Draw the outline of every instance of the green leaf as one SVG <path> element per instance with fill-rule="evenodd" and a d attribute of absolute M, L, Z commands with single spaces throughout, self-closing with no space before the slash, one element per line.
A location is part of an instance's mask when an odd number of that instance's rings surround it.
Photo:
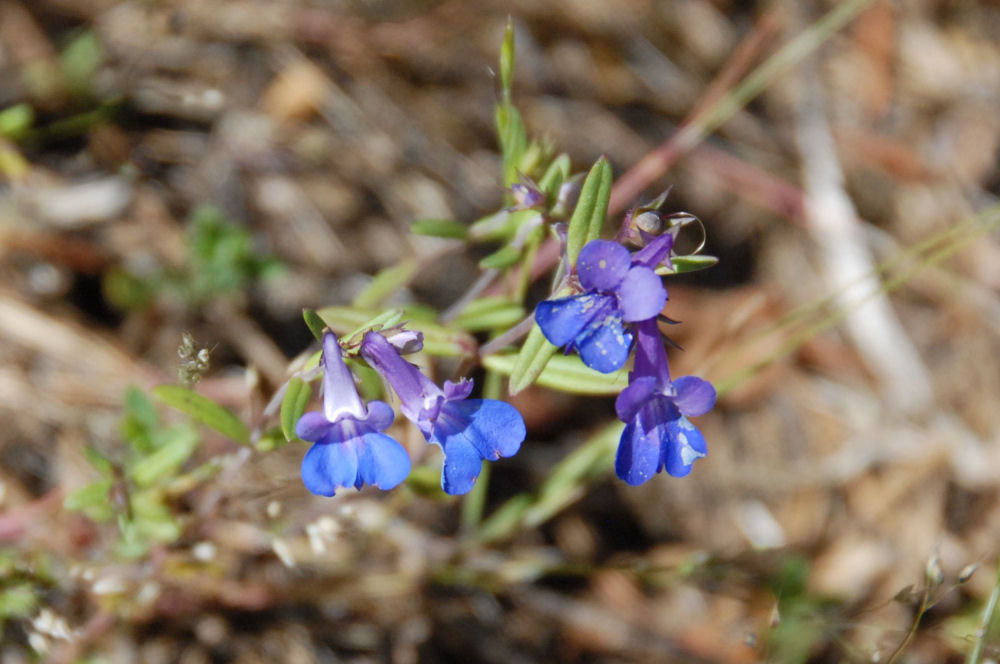
<path fill-rule="evenodd" d="M 546 341 L 551 350 L 542 346 L 542 351 L 537 351 L 527 359 L 521 360 L 526 355 L 525 350 L 532 347 L 532 337 L 530 333 L 521 353 L 517 355 L 513 354 L 493 355 L 485 357 L 483 363 L 486 368 L 501 373 L 511 375 L 511 392 L 515 394 L 537 380 L 538 385 L 564 392 L 585 395 L 618 395 L 627 385 L 627 370 L 623 369 L 609 374 L 603 374 L 585 366 L 576 355 L 552 355 L 556 348 Z M 521 364 L 526 364 L 531 371 L 520 369 Z"/>
<path fill-rule="evenodd" d="M 525 315 L 523 306 L 502 296 L 491 296 L 475 300 L 468 305 L 454 321 L 455 324 L 470 332 L 493 330 L 508 327 L 520 321 Z"/>
<path fill-rule="evenodd" d="M 500 103 L 496 108 L 496 123 L 503 160 L 504 187 L 509 189 L 516 181 L 518 176 L 517 167 L 527 147 L 528 143 L 525 125 L 519 111 L 511 104 Z"/>
<path fill-rule="evenodd" d="M 148 490 L 134 494 L 132 504 L 134 515 L 134 525 L 137 536 L 143 539 L 166 543 L 170 543 L 178 538 L 182 531 L 180 526 L 162 500 L 161 492 L 157 490 Z"/>
<path fill-rule="evenodd" d="M 531 385 L 542 372 L 549 361 L 558 349 L 546 339 L 539 326 L 535 324 L 529 333 L 520 351 L 516 356 L 510 355 L 495 355 L 484 358 L 484 364 L 489 368 L 510 375 L 509 389 L 512 394 L 516 394 Z"/>
<path fill-rule="evenodd" d="M 286 440 L 291 441 L 297 438 L 295 434 L 295 425 L 304 412 L 312 395 L 311 387 L 308 383 L 297 377 L 293 377 L 289 381 L 281 406 L 280 414 L 281 428 Z"/>
<path fill-rule="evenodd" d="M 515 57 L 515 38 L 512 18 L 509 15 L 505 29 L 504 39 L 501 48 L 499 62 L 499 70 L 501 85 L 501 90 L 502 102 L 506 104 L 511 104 L 511 95 L 513 80 L 513 76 Z"/>
<path fill-rule="evenodd" d="M 687 256 L 679 256 L 670 258 L 673 266 L 673 271 L 663 266 L 657 268 L 656 273 L 662 275 L 686 273 L 708 268 L 715 265 L 720 261 L 717 257 L 706 255 L 691 255 Z"/>
<path fill-rule="evenodd" d="M 434 322 L 415 317 L 420 314 L 417 307 L 407 309 L 403 316 L 412 316 L 407 323 L 408 328 L 422 333 L 424 340 L 423 351 L 436 356 L 470 357 L 475 355 L 478 346 L 474 338 L 464 331 L 452 329 Z M 378 312 L 350 307 L 326 307 L 316 312 L 331 329 L 341 335 L 351 332 L 373 319 Z"/>
<path fill-rule="evenodd" d="M 369 320 L 343 336 L 344 339 L 352 339 L 353 337 L 369 330 L 379 330 L 388 327 L 394 326 L 402 320 L 403 314 L 403 310 L 388 310 Z"/>
<path fill-rule="evenodd" d="M 103 476 L 107 478 L 111 477 L 113 473 L 113 467 L 111 462 L 102 454 L 98 450 L 88 445 L 84 447 L 84 454 L 91 465 Z"/>
<path fill-rule="evenodd" d="M 479 543 L 484 543 L 503 539 L 511 535 L 516 531 L 522 520 L 525 513 L 533 503 L 533 496 L 527 492 L 516 495 L 509 499 L 486 519 L 482 523 L 474 536 L 474 540 Z"/>
<path fill-rule="evenodd" d="M 507 245 L 485 257 L 479 261 L 479 267 L 483 269 L 502 269 L 510 266 L 517 262 L 521 256 L 521 250 L 510 245 Z"/>
<path fill-rule="evenodd" d="M 249 432 L 245 424 L 237 417 L 229 411 L 209 399 L 181 386 L 173 385 L 161 385 L 153 388 L 152 392 L 155 397 L 165 404 L 188 415 L 193 419 L 211 428 L 236 441 L 245 444 L 249 443 Z"/>
<path fill-rule="evenodd" d="M 419 266 L 418 260 L 409 259 L 382 270 L 373 277 L 371 281 L 352 301 L 353 306 L 361 308 L 373 308 L 378 306 L 384 301 L 406 285 L 414 277 Z"/>
<path fill-rule="evenodd" d="M 466 239 L 469 234 L 469 227 L 462 223 L 455 220 L 447 219 L 420 219 L 412 223 L 410 227 L 410 231 L 415 234 L 427 236 L 455 239 Z"/>
<path fill-rule="evenodd" d="M 121 424 L 121 430 L 123 438 L 133 449 L 140 451 L 146 451 L 155 447 L 155 435 L 160 426 L 160 420 L 156 408 L 143 391 L 134 386 L 129 386 L 126 390 L 124 398 L 124 413 Z"/>
<path fill-rule="evenodd" d="M 65 509 L 84 512 L 86 516 L 94 521 L 103 522 L 112 518 L 113 512 L 109 496 L 112 484 L 112 480 L 106 479 L 88 484 L 68 494 L 63 503 Z"/>
<path fill-rule="evenodd" d="M 12 584 L 5 587 L 0 592 L 0 621 L 9 618 L 26 618 L 35 612 L 39 603 L 39 594 L 30 582 Z"/>
<path fill-rule="evenodd" d="M 567 228 L 567 254 L 570 265 L 575 265 L 580 251 L 587 243 L 599 237 L 606 219 L 613 177 L 611 167 L 606 158 L 602 156 L 594 165 L 588 174 L 581 189 L 578 201 Z"/>
<path fill-rule="evenodd" d="M 30 128 L 34 121 L 34 109 L 30 104 L 24 103 L 19 103 L 11 106 L 0 111 L 0 135 L 6 138 L 17 139 L 26 133 Z"/>
<path fill-rule="evenodd" d="M 60 65 L 64 79 L 68 89 L 75 94 L 90 94 L 93 78 L 104 57 L 103 49 L 95 33 L 90 30 L 85 30 L 75 36 L 71 42 L 66 46 L 60 56 Z"/>
<path fill-rule="evenodd" d="M 512 239 L 523 224 L 540 217 L 539 213 L 532 209 L 512 211 L 505 210 L 483 217 L 472 224 L 469 229 L 470 238 L 478 242 L 486 242 L 499 240 L 503 241 Z"/>
<path fill-rule="evenodd" d="M 554 202 L 560 187 L 570 177 L 571 169 L 571 162 L 569 157 L 564 152 L 553 160 L 538 183 L 539 187 L 545 194 L 547 200 L 550 204 Z"/>
<path fill-rule="evenodd" d="M 131 466 L 130 474 L 138 486 L 149 486 L 161 479 L 172 477 L 190 457 L 198 445 L 199 439 L 196 432 L 186 426 L 172 429 L 168 441 L 160 447 Z"/>
<path fill-rule="evenodd" d="M 159 275 L 152 275 L 146 278 L 140 278 L 133 275 L 123 267 L 117 266 L 107 270 L 102 279 L 102 292 L 105 298 L 118 309 L 129 311 L 137 311 L 146 308 L 153 300 L 161 283 Z"/>
<path fill-rule="evenodd" d="M 317 341 L 322 341 L 323 334 L 326 327 L 326 325 L 322 318 L 314 311 L 308 308 L 303 310 L 303 319 Z"/>

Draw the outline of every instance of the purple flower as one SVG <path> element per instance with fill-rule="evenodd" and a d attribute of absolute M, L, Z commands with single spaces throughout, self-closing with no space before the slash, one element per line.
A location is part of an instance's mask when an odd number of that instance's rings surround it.
<path fill-rule="evenodd" d="M 472 381 L 465 379 L 457 383 L 446 381 L 442 389 L 422 373 L 419 368 L 403 359 L 392 345 L 380 334 L 370 331 L 364 338 L 361 348 L 362 357 L 389 383 L 400 399 L 402 413 L 417 425 L 428 441 L 441 447 L 445 456 L 441 482 L 444 492 L 454 495 L 469 492 L 480 474 L 483 460 L 494 460 L 515 455 L 526 435 L 525 425 L 519 412 L 511 404 L 491 399 L 467 399 L 473 387 Z"/>
<path fill-rule="evenodd" d="M 583 362 L 591 368 L 606 374 L 621 368 L 626 363 L 633 336 L 624 324 L 655 318 L 666 304 L 667 293 L 654 269 L 670 252 L 673 237 L 668 234 L 658 238 L 633 255 L 619 243 L 594 239 L 581 250 L 576 267 L 580 285 L 584 293 L 539 303 L 535 311 L 535 319 L 545 336 L 552 344 L 577 350 Z"/>
<path fill-rule="evenodd" d="M 332 497 L 338 487 L 353 486 L 358 489 L 364 484 L 375 485 L 382 489 L 390 489 L 402 482 L 410 472 L 410 458 L 401 444 L 386 434 L 380 433 L 392 423 L 394 416 L 392 408 L 384 402 L 372 401 L 365 405 L 358 393 L 351 374 L 343 360 L 340 347 L 335 334 L 328 332 L 323 336 L 323 410 L 304 413 L 296 425 L 295 432 L 302 439 L 314 443 L 303 459 L 301 471 L 304 484 L 312 493 Z"/>
<path fill-rule="evenodd" d="M 636 324 L 637 344 L 634 368 L 630 375 L 630 384 L 616 399 L 616 410 L 620 419 L 626 423 L 616 457 L 616 474 L 630 485 L 640 485 L 662 470 L 675 477 L 683 477 L 689 473 L 695 460 L 707 454 L 705 438 L 686 417 L 705 414 L 715 405 L 716 393 L 711 384 L 697 377 L 687 376 L 671 381 L 665 348 L 655 318 Z"/>

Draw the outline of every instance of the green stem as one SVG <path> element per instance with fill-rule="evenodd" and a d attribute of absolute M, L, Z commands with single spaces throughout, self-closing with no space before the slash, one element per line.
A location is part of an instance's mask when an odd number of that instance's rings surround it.
<path fill-rule="evenodd" d="M 976 640 L 973 647 L 966 660 L 966 664 L 979 664 L 981 660 L 984 646 L 988 630 L 993 620 L 1000 597 L 1000 559 L 998 559 L 997 579 L 995 583 L 983 613 L 979 628 L 976 635 Z"/>

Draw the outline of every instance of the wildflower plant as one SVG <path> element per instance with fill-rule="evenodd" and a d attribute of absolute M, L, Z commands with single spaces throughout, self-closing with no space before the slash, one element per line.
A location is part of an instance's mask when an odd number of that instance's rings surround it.
<path fill-rule="evenodd" d="M 620 436 L 615 471 L 627 484 L 641 484 L 661 470 L 678 478 L 689 473 L 695 460 L 707 454 L 705 439 L 688 419 L 711 410 L 716 394 L 710 383 L 694 376 L 671 379 L 664 340 L 659 327 L 668 298 L 662 276 L 713 264 L 714 258 L 674 253 L 676 237 L 697 219 L 687 213 L 661 214 L 666 195 L 627 213 L 615 240 L 602 239 L 612 183 L 611 165 L 602 157 L 586 175 L 573 175 L 567 155 L 554 155 L 551 147 L 528 139 L 521 116 L 512 102 L 513 36 L 509 28 L 501 53 L 500 94 L 496 117 L 507 195 L 504 208 L 468 226 L 456 220 L 419 220 L 412 228 L 417 233 L 461 240 L 469 244 L 500 243 L 498 248 L 479 262 L 484 274 L 455 305 L 438 315 L 419 311 L 379 311 L 377 305 L 415 276 L 421 266 L 407 263 L 384 270 L 349 307 L 332 307 L 306 312 L 307 321 L 322 344 L 323 411 L 303 413 L 309 398 L 302 375 L 291 380 L 282 408 L 283 429 L 313 444 L 303 460 L 303 481 L 312 492 L 331 496 L 337 488 L 372 484 L 387 489 L 402 483 L 412 463 L 401 445 L 390 437 L 391 403 L 444 455 L 440 486 L 448 495 L 471 492 L 486 461 L 496 462 L 518 453 L 527 435 L 522 416 L 495 388 L 483 398 L 473 398 L 474 382 L 465 376 L 439 383 L 428 374 L 434 362 L 412 363 L 404 354 L 458 357 L 465 367 L 481 362 L 492 376 L 508 375 L 512 394 L 535 382 L 564 391 L 618 394 L 616 409 L 625 426 Z M 527 293 L 546 234 L 561 248 L 551 295 L 527 311 Z M 342 353 L 358 371 L 365 364 L 382 378 L 384 400 L 361 401 Z M 473 333 L 488 333 L 492 339 L 481 345 Z"/>
<path fill-rule="evenodd" d="M 158 400 L 229 438 L 265 451 L 295 439 L 311 444 L 302 457 L 301 476 L 306 489 L 322 497 L 370 485 L 386 491 L 406 483 L 411 474 L 425 477 L 436 461 L 408 437 L 402 421 L 409 421 L 429 444 L 442 450 L 440 486 L 445 494 L 475 496 L 466 505 L 482 505 L 489 465 L 502 462 L 529 444 L 523 415 L 503 398 L 503 377 L 512 396 L 535 384 L 572 393 L 617 396 L 616 409 L 623 424 L 596 437 L 618 440 L 615 463 L 583 448 L 555 470 L 539 491 L 536 505 L 517 497 L 480 525 L 479 539 L 501 536 L 516 522 L 539 522 L 574 496 L 580 480 L 611 468 L 628 484 L 641 484 L 660 471 L 680 478 L 707 452 L 706 440 L 688 419 L 708 412 L 715 403 L 715 390 L 707 381 L 691 376 L 672 379 L 660 324 L 673 322 L 663 314 L 669 298 L 662 277 L 711 265 L 714 258 L 676 252 L 678 235 L 698 221 L 687 213 L 661 213 L 666 194 L 626 214 L 614 240 L 604 239 L 613 177 L 610 164 L 602 156 L 587 173 L 573 174 L 569 157 L 529 138 L 512 98 L 513 32 L 509 25 L 499 61 L 500 97 L 495 114 L 507 194 L 502 208 L 469 225 L 456 220 L 418 220 L 412 231 L 495 248 L 480 261 L 482 274 L 452 306 L 439 313 L 424 307 L 387 310 L 381 305 L 426 267 L 411 259 L 379 272 L 350 305 L 307 310 L 303 314 L 321 349 L 300 365 L 250 427 L 228 410 L 190 389 L 207 366 L 188 339 L 179 354 L 188 370 L 183 385 L 162 385 L 153 391 Z M 133 393 L 130 397 L 145 420 L 128 438 L 140 452 L 122 466 L 94 457 L 103 479 L 69 498 L 71 506 L 108 520 L 116 513 L 103 507 L 103 496 L 116 487 L 130 489 L 132 502 L 118 512 L 124 535 L 138 532 L 125 517 L 142 511 L 136 500 L 145 495 L 157 515 L 164 504 L 164 488 L 178 484 L 196 450 L 200 435 L 160 434 L 148 402 Z M 198 301 L 240 285 L 266 267 L 250 253 L 246 238 L 205 222 L 196 227 L 214 231 L 192 237 L 205 277 L 190 290 Z M 549 297 L 529 302 L 529 285 L 547 270 L 554 267 Z M 479 388 L 469 375 L 434 376 L 446 364 L 466 371 L 481 366 L 486 372 Z M 169 541 L 179 535 L 178 527 L 164 527 L 143 540 Z M 313 382 L 319 380 L 320 404 L 312 411 Z M 548 266 L 543 257 L 557 246 L 559 258 Z"/>

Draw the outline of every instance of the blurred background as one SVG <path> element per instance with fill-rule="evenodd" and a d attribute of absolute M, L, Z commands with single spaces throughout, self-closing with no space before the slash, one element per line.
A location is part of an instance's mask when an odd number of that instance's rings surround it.
<path fill-rule="evenodd" d="M 0 592 L 3 662 L 928 662 L 997 661 L 1000 638 L 981 614 L 995 587 L 1000 521 L 1000 296 L 997 195 L 1000 191 L 1000 5 L 990 0 L 824 1 L 651 0 L 510 2 L 298 0 L 0 0 Z M 407 259 L 440 255 L 444 241 L 407 233 L 416 218 L 475 220 L 502 206 L 501 166 L 493 125 L 496 62 L 508 14 L 516 32 L 515 100 L 533 137 L 545 137 L 583 172 L 603 153 L 619 178 L 661 147 L 635 192 L 616 187 L 618 212 L 673 186 L 665 210 L 686 210 L 702 219 L 717 267 L 667 281 L 674 329 L 673 373 L 708 377 L 725 392 L 714 412 L 697 420 L 710 448 L 691 476 L 630 487 L 615 478 L 608 461 L 556 502 L 494 538 L 470 540 L 459 501 L 414 488 L 313 498 L 298 481 L 302 445 L 244 447 L 158 407 L 142 390 L 177 379 L 178 369 L 203 378 L 197 389 L 261 430 L 277 423 L 265 407 L 298 355 L 315 348 L 301 309 L 349 303 L 375 272 Z M 556 465 L 614 420 L 613 399 L 562 395 L 535 387 L 514 398 L 529 426 L 519 455 L 495 465 L 485 509 L 488 516 L 512 498 L 543 503 L 537 491 Z M 480 252 L 451 251 L 428 261 L 399 301 L 446 308 L 475 277 Z M 135 466 L 159 449 L 185 450 L 166 478 Z M 829 11 L 842 11 L 844 27 L 811 29 Z"/>

